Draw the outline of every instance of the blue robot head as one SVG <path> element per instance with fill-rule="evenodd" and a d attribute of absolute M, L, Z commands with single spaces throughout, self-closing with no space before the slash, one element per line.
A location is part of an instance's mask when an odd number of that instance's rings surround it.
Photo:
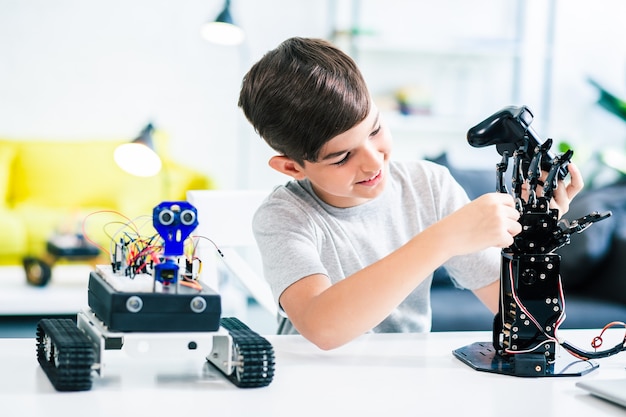
<path fill-rule="evenodd" d="M 162 202 L 153 209 L 153 224 L 155 228 L 164 241 L 164 256 L 179 256 L 184 254 L 184 242 L 198 225 L 196 207 L 185 201 L 176 201 L 174 202 Z"/>

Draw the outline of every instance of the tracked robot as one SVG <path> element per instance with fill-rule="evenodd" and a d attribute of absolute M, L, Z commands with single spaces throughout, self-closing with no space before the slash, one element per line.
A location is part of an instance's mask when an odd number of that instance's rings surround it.
<path fill-rule="evenodd" d="M 149 340 L 166 349 L 164 360 L 177 354 L 177 350 L 198 351 L 236 386 L 242 388 L 253 388 L 268 386 L 273 381 L 275 361 L 273 346 L 235 317 L 221 317 L 221 296 L 198 279 L 196 261 L 183 256 L 185 243 L 198 224 L 196 208 L 186 201 L 162 202 L 153 209 L 152 223 L 158 234 L 146 239 L 121 240 L 116 245 L 111 264 L 100 266 L 90 273 L 88 287 L 88 308 L 78 313 L 76 322 L 70 319 L 42 319 L 37 326 L 37 360 L 57 391 L 79 391 L 91 389 L 93 374 L 102 375 L 106 368 L 105 357 L 107 352 L 129 349 Z"/>
<path fill-rule="evenodd" d="M 608 356 L 624 350 L 626 340 L 614 347 L 604 351 L 585 352 L 560 339 L 556 332 L 565 318 L 565 302 L 560 273 L 560 256 L 555 251 L 569 243 L 571 234 L 582 232 L 594 223 L 608 218 L 612 212 L 594 212 L 574 221 L 559 218 L 558 210 L 548 207 L 560 180 L 566 178 L 573 151 L 557 155 L 551 151 L 552 139 L 542 140 L 530 126 L 533 116 L 528 108 L 511 106 L 501 110 L 470 129 L 467 135 L 468 143 L 474 147 L 495 146 L 502 158 L 496 167 L 496 191 L 509 194 L 504 177 L 512 158 L 511 186 L 523 231 L 514 238 L 514 243 L 501 251 L 500 295 L 499 310 L 494 319 L 492 342 L 480 342 L 452 351 L 456 357 L 477 370 L 519 376 L 550 376 L 581 375 L 593 370 L 598 366 L 592 359 Z M 523 184 L 527 184 L 527 193 L 522 194 Z M 542 171 L 548 173 L 542 181 Z M 556 353 L 559 346 L 564 350 Z"/>

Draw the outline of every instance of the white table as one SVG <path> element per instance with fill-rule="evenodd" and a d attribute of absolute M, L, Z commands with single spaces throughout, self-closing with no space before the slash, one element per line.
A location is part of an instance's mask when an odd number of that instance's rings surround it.
<path fill-rule="evenodd" d="M 111 360 L 105 376 L 95 377 L 92 390 L 80 392 L 56 392 L 37 363 L 34 339 L 0 339 L 0 411 L 7 416 L 196 416 L 355 416 L 359 415 L 412 416 L 416 415 L 437 416 L 594 416 L 625 415 L 626 410 L 591 396 L 574 384 L 582 378 L 626 378 L 626 353 L 598 360 L 599 368 L 581 377 L 559 377 L 525 378 L 475 371 L 451 355 L 453 350 L 474 342 L 490 340 L 490 332 L 366 335 L 334 351 L 321 351 L 300 336 L 267 336 L 276 351 L 276 370 L 274 380 L 268 387 L 255 389 L 237 389 L 209 367 L 203 370 L 203 359 L 194 360 L 177 355 L 160 360 L 125 357 L 125 353 Z M 562 336 L 577 347 L 586 348 L 597 331 L 581 330 L 562 330 Z M 624 334 L 618 330 L 605 337 L 605 346 L 614 345 Z"/>

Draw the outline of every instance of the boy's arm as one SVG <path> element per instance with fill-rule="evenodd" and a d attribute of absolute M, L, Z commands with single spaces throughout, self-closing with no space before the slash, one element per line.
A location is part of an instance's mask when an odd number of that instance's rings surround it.
<path fill-rule="evenodd" d="M 492 313 L 496 314 L 499 309 L 499 301 L 500 283 L 499 279 L 486 286 L 479 289 L 474 290 L 473 292 L 477 297 Z"/>
<path fill-rule="evenodd" d="M 333 285 L 325 275 L 314 275 L 301 279 L 286 289 L 280 297 L 281 305 L 298 331 L 305 337 L 323 349 L 332 349 L 348 342 L 373 328 L 383 320 L 430 274 L 451 257 L 474 252 L 490 247 L 507 247 L 513 243 L 513 237 L 520 232 L 519 213 L 515 208 L 512 195 L 499 193 L 489 193 L 480 197 L 426 229 L 390 255 Z M 577 167 L 570 163 L 570 183 L 560 183 L 551 202 L 563 214 L 568 211 L 570 201 L 583 188 L 583 180 Z M 494 313 L 498 311 L 499 295 L 499 279 L 486 287 L 474 291 L 478 298 Z"/>
<path fill-rule="evenodd" d="M 513 198 L 506 194 L 490 193 L 479 198 L 424 230 L 400 248 L 386 257 L 333 285 L 325 275 L 314 275 L 301 279 L 286 289 L 280 297 L 281 305 L 298 331 L 305 337 L 323 349 L 335 348 L 370 330 L 383 320 L 432 272 L 451 257 L 474 252 L 493 246 L 504 247 L 511 245 L 514 236 L 522 230 L 518 222 L 519 212 L 515 209 Z"/>

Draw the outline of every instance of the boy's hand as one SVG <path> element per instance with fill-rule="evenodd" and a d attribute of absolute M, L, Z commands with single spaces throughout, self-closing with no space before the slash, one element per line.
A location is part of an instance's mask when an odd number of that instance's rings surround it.
<path fill-rule="evenodd" d="M 584 188 L 584 182 L 582 176 L 576 165 L 570 162 L 568 165 L 569 175 L 565 180 L 559 181 L 557 186 L 553 193 L 553 197 L 550 201 L 550 208 L 557 209 L 559 210 L 559 216 L 562 216 L 568 212 L 570 203 L 575 196 Z M 528 196 L 527 182 L 523 186 L 523 198 L 527 200 Z M 541 196 L 544 188 L 539 184 L 536 195 Z M 545 180 L 547 173 L 542 171 L 541 181 Z"/>
<path fill-rule="evenodd" d="M 513 197 L 508 194 L 494 192 L 482 195 L 443 220 L 448 234 L 453 255 L 460 255 L 475 252 L 490 247 L 507 247 L 513 244 L 513 237 L 521 232 L 522 228 L 518 221 L 520 214 L 516 208 Z"/>
<path fill-rule="evenodd" d="M 568 165 L 569 174 L 569 181 L 565 180 L 559 181 L 558 186 L 554 192 L 554 196 L 550 203 L 550 208 L 555 208 L 559 210 L 559 215 L 561 216 L 568 212 L 570 203 L 575 196 L 584 188 L 584 182 L 582 176 L 576 165 L 570 162 Z"/>

